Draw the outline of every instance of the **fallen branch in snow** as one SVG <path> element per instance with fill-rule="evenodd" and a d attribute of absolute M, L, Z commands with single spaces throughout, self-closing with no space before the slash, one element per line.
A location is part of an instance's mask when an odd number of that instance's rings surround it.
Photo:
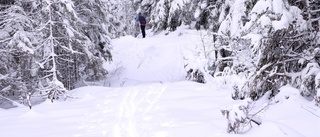
<path fill-rule="evenodd" d="M 257 116 L 257 114 L 261 113 L 263 111 L 268 107 L 270 103 L 269 103 L 258 111 L 253 114 L 249 114 L 253 107 L 252 106 L 252 102 L 250 101 L 248 101 L 244 104 L 236 105 L 231 108 L 222 109 L 221 111 L 222 115 L 224 115 L 228 121 L 228 133 L 232 133 L 230 132 L 236 133 L 234 134 L 242 133 L 245 128 L 246 128 L 249 130 L 252 127 L 251 122 L 252 122 L 258 125 L 261 125 L 262 123 Z M 248 129 L 248 125 L 250 125 L 250 128 Z"/>
<path fill-rule="evenodd" d="M 248 120 L 258 125 L 261 125 L 263 123 L 261 121 L 255 120 L 251 118 L 247 117 Z"/>
<path fill-rule="evenodd" d="M 120 85 L 120 87 L 123 87 L 126 82 L 127 81 L 123 81 Z"/>
<path fill-rule="evenodd" d="M 0 98 L 2 98 L 6 100 L 7 100 L 12 103 L 12 105 L 20 107 L 20 106 L 24 106 L 22 105 L 21 104 L 16 102 L 16 101 L 10 99 L 1 95 L 0 94 Z"/>

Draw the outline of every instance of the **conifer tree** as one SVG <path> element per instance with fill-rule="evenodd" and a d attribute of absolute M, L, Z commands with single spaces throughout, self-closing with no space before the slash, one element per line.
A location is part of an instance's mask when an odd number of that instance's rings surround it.
<path fill-rule="evenodd" d="M 40 76 L 39 83 L 40 91 L 47 96 L 51 100 L 57 99 L 62 96 L 66 99 L 66 90 L 74 88 L 75 83 L 81 80 L 96 80 L 104 77 L 106 72 L 102 67 L 102 63 L 101 58 L 96 54 L 100 52 L 93 46 L 94 44 L 87 35 L 83 34 L 82 27 L 86 25 L 79 17 L 74 7 L 74 3 L 70 0 L 39 0 L 35 2 L 38 7 L 37 15 L 43 17 L 38 20 L 37 30 L 39 33 L 39 43 L 37 46 L 38 64 L 40 68 Z"/>
<path fill-rule="evenodd" d="M 20 100 L 24 102 L 28 95 L 34 92 L 35 88 L 34 83 L 36 80 L 36 75 L 33 70 L 34 63 L 32 63 L 34 55 L 33 46 L 33 40 L 34 22 L 29 18 L 30 14 L 26 6 L 28 4 L 24 1 L 16 0 L 15 3 L 12 1 L 3 1 L 0 5 L 0 66 L 0 95 L 8 100 L 12 101 L 16 101 Z"/>

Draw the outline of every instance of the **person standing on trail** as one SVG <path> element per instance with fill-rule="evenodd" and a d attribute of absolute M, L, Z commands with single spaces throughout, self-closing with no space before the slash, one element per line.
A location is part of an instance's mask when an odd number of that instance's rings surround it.
<path fill-rule="evenodd" d="M 143 17 L 141 13 L 139 13 L 137 19 L 136 17 L 136 22 L 137 20 L 140 24 L 140 26 L 143 38 L 145 38 L 145 34 L 146 36 L 145 32 L 146 20 L 144 16 Z"/>

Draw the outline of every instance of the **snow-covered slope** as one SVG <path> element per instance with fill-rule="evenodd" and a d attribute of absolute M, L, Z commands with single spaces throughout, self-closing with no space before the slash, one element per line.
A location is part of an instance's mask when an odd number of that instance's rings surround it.
<path fill-rule="evenodd" d="M 119 65 L 120 69 L 123 69 L 117 72 L 117 74 L 123 75 L 122 79 L 134 80 L 144 82 L 161 82 L 168 81 L 166 82 L 175 81 L 179 81 L 184 80 L 185 73 L 184 66 L 184 62 L 181 47 L 186 42 L 181 39 L 175 39 L 169 38 L 165 36 L 149 37 L 146 39 L 137 39 L 131 36 L 127 36 L 113 41 L 114 49 L 114 62 L 112 63 Z M 110 79 L 110 81 L 114 81 L 114 79 Z"/>
<path fill-rule="evenodd" d="M 8 110 L 0 110 L 0 132 L 2 137 L 230 137 L 236 136 L 261 137 L 317 137 L 320 133 L 318 129 L 320 122 L 320 110 L 307 101 L 301 98 L 297 90 L 289 87 L 284 87 L 280 93 L 266 110 L 261 113 L 262 125 L 258 126 L 253 124 L 253 128 L 244 134 L 238 135 L 227 133 L 227 120 L 221 115 L 220 109 L 243 102 L 231 100 L 231 88 L 225 81 L 238 82 L 236 77 L 211 79 L 207 84 L 201 84 L 185 81 L 185 64 L 196 66 L 202 63 L 195 63 L 203 58 L 196 53 L 193 53 L 199 44 L 199 36 L 197 31 L 182 28 L 178 31 L 167 35 L 162 34 L 150 36 L 145 39 L 135 38 L 128 36 L 113 40 L 114 50 L 114 62 L 106 65 L 110 73 L 109 79 L 103 82 L 103 85 L 111 87 L 91 86 L 79 88 L 69 92 L 76 98 L 70 98 L 63 102 L 52 102 L 48 101 L 33 107 L 32 111 L 25 107 L 21 107 Z M 256 106 L 258 107 L 264 104 L 267 100 L 261 99 Z"/>
<path fill-rule="evenodd" d="M 204 59 L 204 55 L 200 56 L 198 51 L 203 51 L 201 46 L 201 38 L 196 30 L 188 30 L 186 25 L 171 33 L 162 33 L 158 35 L 151 36 L 152 32 L 147 32 L 147 39 L 135 38 L 131 36 L 127 36 L 114 40 L 112 44 L 113 46 L 113 61 L 110 65 L 108 62 L 105 66 L 110 74 L 106 81 L 102 82 L 104 86 L 110 86 L 114 87 L 135 85 L 139 83 L 144 83 L 184 81 L 186 78 L 188 68 L 198 69 L 201 65 L 202 68 L 207 61 L 200 61 Z"/>

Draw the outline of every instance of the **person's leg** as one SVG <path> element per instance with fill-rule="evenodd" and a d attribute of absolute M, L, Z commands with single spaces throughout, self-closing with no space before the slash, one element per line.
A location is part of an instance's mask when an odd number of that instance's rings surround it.
<path fill-rule="evenodd" d="M 141 29 L 143 38 L 145 38 L 145 34 L 146 36 L 145 31 L 145 26 L 141 26 Z"/>

